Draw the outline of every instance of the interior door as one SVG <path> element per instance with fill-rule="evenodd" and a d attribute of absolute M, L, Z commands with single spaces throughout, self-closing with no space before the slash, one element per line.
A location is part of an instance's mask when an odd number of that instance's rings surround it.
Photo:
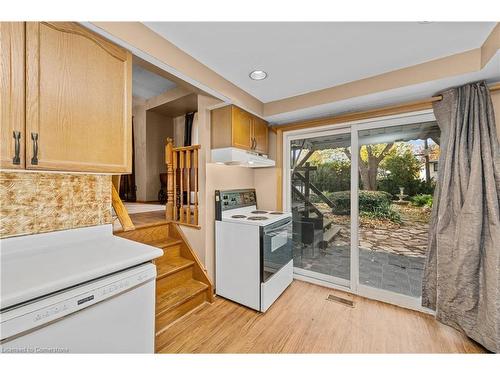
<path fill-rule="evenodd" d="M 122 173 L 131 171 L 131 54 L 75 23 L 28 22 L 26 28 L 26 59 L 27 63 L 26 78 L 26 126 L 28 142 L 26 164 L 28 169 L 42 169 Z"/>
<path fill-rule="evenodd" d="M 248 113 L 234 106 L 232 108 L 232 143 L 234 147 L 250 150 L 252 145 L 252 116 Z"/>
<path fill-rule="evenodd" d="M 25 167 L 25 107 L 24 103 L 25 93 L 25 24 L 21 22 L 0 22 L 0 121 L 1 125 L 0 142 L 0 167 L 9 169 Z"/>

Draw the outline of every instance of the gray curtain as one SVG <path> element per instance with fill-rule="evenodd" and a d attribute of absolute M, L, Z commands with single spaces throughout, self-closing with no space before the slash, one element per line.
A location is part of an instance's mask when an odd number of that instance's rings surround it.
<path fill-rule="evenodd" d="M 422 297 L 422 305 L 435 310 L 439 321 L 458 329 L 493 352 L 500 352 L 500 147 L 497 136 L 492 104 L 488 87 L 483 81 L 448 90 L 442 94 L 443 100 L 434 104 L 434 112 L 441 131 L 441 151 L 439 173 L 435 194 L 429 233 L 428 252 L 424 274 Z"/>

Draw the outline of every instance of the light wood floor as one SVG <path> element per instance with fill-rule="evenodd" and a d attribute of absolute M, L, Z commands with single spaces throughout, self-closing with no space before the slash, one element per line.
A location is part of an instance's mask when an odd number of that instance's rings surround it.
<path fill-rule="evenodd" d="M 483 348 L 452 328 L 436 322 L 432 316 L 355 296 L 308 283 L 296 280 L 264 315 L 219 297 L 211 305 L 207 304 L 175 323 L 158 337 L 159 351 L 163 353 L 457 353 L 471 353 L 484 352 Z M 354 309 L 339 303 L 325 300 L 331 294 L 354 300 Z"/>
<path fill-rule="evenodd" d="M 165 204 L 162 205 L 157 202 L 140 203 L 136 202 L 124 202 L 124 204 L 129 214 L 144 213 L 144 212 L 157 211 L 164 211 L 165 213 L 166 208 Z"/>
<path fill-rule="evenodd" d="M 165 222 L 166 220 L 165 214 L 165 210 L 158 210 L 154 211 L 150 211 L 146 212 L 134 213 L 129 215 L 132 221 L 136 227 L 139 226 L 157 223 L 160 222 Z"/>
<path fill-rule="evenodd" d="M 165 210 L 152 211 L 136 213 L 133 213 L 129 215 L 135 227 L 139 227 L 159 223 L 166 222 L 165 214 Z M 113 223 L 113 229 L 115 233 L 122 231 L 122 227 L 118 219 L 115 219 Z"/>

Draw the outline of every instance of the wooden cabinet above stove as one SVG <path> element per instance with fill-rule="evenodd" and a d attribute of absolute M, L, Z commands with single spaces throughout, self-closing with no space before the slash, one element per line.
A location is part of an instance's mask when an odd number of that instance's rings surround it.
<path fill-rule="evenodd" d="M 256 152 L 260 154 L 268 154 L 268 129 L 267 122 L 233 105 L 219 108 L 211 111 L 211 129 L 212 149 L 220 148 L 233 147 Z"/>

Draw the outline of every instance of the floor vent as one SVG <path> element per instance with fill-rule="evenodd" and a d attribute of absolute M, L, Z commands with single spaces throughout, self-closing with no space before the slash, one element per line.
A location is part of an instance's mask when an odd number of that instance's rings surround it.
<path fill-rule="evenodd" d="M 327 298 L 328 301 L 337 302 L 345 305 L 349 307 L 354 307 L 354 302 L 351 300 L 350 300 L 333 295 L 329 294 Z"/>

